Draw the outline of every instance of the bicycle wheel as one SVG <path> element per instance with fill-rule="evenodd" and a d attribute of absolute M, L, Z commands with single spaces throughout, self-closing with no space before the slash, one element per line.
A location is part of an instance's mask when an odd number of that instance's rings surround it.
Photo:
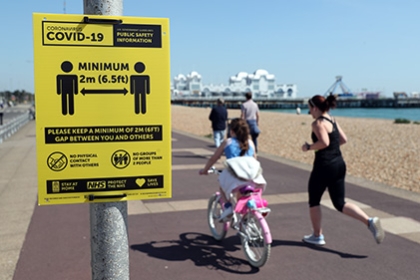
<path fill-rule="evenodd" d="M 208 223 L 212 236 L 217 240 L 222 240 L 226 235 L 228 229 L 228 225 L 227 222 L 220 222 L 219 219 L 220 216 L 223 211 L 220 201 L 220 195 L 216 194 L 213 194 L 211 198 L 209 199 L 207 213 Z"/>
<path fill-rule="evenodd" d="M 250 212 L 245 215 L 241 224 L 241 235 L 240 233 L 243 248 L 247 259 L 253 267 L 262 267 L 266 263 L 269 258 L 271 249 L 271 241 L 266 240 L 267 238 L 266 234 L 263 233 L 270 230 L 267 223 L 263 216 L 258 212 Z"/>

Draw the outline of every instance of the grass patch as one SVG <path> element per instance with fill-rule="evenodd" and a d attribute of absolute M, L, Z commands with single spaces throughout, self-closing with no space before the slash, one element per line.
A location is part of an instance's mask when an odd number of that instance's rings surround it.
<path fill-rule="evenodd" d="M 204 136 L 207 138 L 213 138 L 213 135 L 212 134 L 208 134 Z"/>
<path fill-rule="evenodd" d="M 396 119 L 395 119 L 394 123 L 399 124 L 407 124 L 411 123 L 411 121 L 407 119 L 402 118 L 398 118 Z"/>

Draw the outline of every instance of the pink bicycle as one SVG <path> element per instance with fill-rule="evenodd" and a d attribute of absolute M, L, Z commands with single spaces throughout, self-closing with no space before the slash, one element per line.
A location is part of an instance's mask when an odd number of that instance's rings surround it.
<path fill-rule="evenodd" d="M 220 216 L 224 209 L 224 203 L 222 195 L 218 192 L 214 193 L 210 198 L 208 204 L 208 223 L 212 236 L 217 240 L 222 240 L 226 235 L 230 226 L 237 231 L 241 239 L 241 243 L 245 253 L 246 258 L 253 267 L 262 267 L 268 260 L 270 255 L 272 239 L 269 227 L 265 218 L 271 211 L 267 206 L 267 201 L 262 198 L 262 190 L 250 182 L 242 186 L 238 187 L 238 191 L 241 195 L 235 204 L 232 218 L 229 220 L 220 221 Z M 208 172 L 219 174 L 219 172 L 213 168 Z"/>

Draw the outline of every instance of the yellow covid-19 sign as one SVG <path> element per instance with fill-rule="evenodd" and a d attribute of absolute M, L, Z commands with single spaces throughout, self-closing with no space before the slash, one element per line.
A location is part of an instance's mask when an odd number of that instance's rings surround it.
<path fill-rule="evenodd" d="M 171 198 L 171 134 L 170 117 L 169 20 L 160 18 L 143 18 L 116 16 L 40 14 L 35 13 L 33 17 L 36 111 L 37 119 L 36 125 L 38 178 L 38 200 L 40 205 L 102 202 L 146 199 Z"/>

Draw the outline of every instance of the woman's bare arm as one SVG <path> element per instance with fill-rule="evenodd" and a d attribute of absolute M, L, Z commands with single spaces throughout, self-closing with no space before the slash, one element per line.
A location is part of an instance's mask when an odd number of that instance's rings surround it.
<path fill-rule="evenodd" d="M 316 136 L 318 140 L 317 142 L 316 142 L 311 145 L 311 150 L 320 150 L 325 148 L 329 146 L 330 142 L 327 129 L 325 125 L 322 120 L 317 120 L 312 123 L 312 129 Z"/>
<path fill-rule="evenodd" d="M 336 122 L 337 126 L 339 132 L 340 138 L 339 142 L 340 140 L 340 145 L 342 145 L 346 143 L 347 143 L 347 137 L 343 130 L 341 128 L 338 123 L 337 124 Z"/>

